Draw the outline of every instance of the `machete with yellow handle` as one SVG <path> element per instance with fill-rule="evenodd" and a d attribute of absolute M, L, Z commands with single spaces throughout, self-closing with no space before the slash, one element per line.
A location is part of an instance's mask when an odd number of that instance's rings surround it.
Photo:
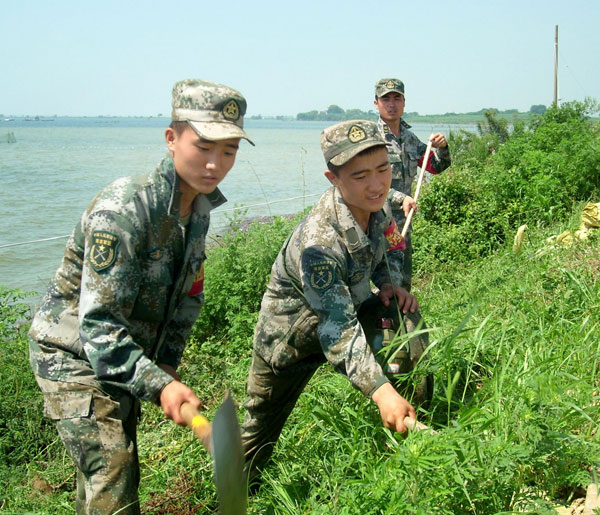
<path fill-rule="evenodd" d="M 182 404 L 180 412 L 186 423 L 192 430 L 212 456 L 214 464 L 214 477 L 219 504 L 219 512 L 223 515 L 242 515 L 247 513 L 247 485 L 243 470 L 244 466 L 244 456 L 242 446 L 240 430 L 233 401 L 228 391 L 225 400 L 218 410 L 213 419 L 212 424 L 189 403 Z"/>

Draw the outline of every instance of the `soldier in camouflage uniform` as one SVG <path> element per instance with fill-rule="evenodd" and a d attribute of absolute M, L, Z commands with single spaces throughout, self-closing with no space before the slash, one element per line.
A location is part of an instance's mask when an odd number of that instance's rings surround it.
<path fill-rule="evenodd" d="M 181 425 L 185 423 L 179 412 L 182 402 L 189 402 L 199 409 L 201 402 L 191 389 L 179 381 L 177 370 L 188 336 L 203 303 L 205 244 L 211 210 L 226 200 L 216 187 L 233 165 L 241 137 L 249 140 L 242 127 L 247 102 L 238 91 L 217 83 L 187 79 L 174 85 L 172 123 L 165 133 L 168 153 L 154 172 L 117 180 L 99 193 L 82 216 L 67 243 L 64 258 L 33 321 L 30 333 L 30 362 L 44 397 L 45 415 L 55 421 L 61 439 L 77 467 L 77 513 L 140 513 L 138 497 L 139 471 L 136 438 L 136 423 L 141 399 L 159 404 L 168 418 Z"/>
<path fill-rule="evenodd" d="M 379 129 L 386 141 L 393 177 L 389 197 L 394 217 L 401 231 L 411 208 L 416 210 L 417 206 L 412 197 L 412 186 L 417 173 L 417 167 L 422 165 L 423 160 L 427 145 L 421 142 L 410 129 L 410 125 L 405 122 L 402 118 L 405 106 L 404 83 L 397 79 L 380 79 L 375 86 L 375 99 L 374 103 L 380 115 L 378 122 Z M 437 133 L 431 136 L 433 150 L 425 169 L 432 174 L 438 174 L 450 166 L 450 154 L 445 136 L 441 133 Z M 406 237 L 406 248 L 404 252 L 404 287 L 410 292 L 412 273 L 412 251 L 411 232 L 410 227 Z"/>
<path fill-rule="evenodd" d="M 347 121 L 325 129 L 321 135 L 321 145 L 328 168 L 325 174 L 333 185 L 321 198 L 284 244 L 272 268 L 270 280 L 263 298 L 254 338 L 253 359 L 248 380 L 247 412 L 242 429 L 242 440 L 245 447 L 246 465 L 251 482 L 271 454 L 276 441 L 301 392 L 318 367 L 326 360 L 365 395 L 378 405 L 383 422 L 387 427 L 400 432 L 405 432 L 404 417 L 416 417 L 414 407 L 393 388 L 375 357 L 357 317 L 360 305 L 372 297 L 371 281 L 380 289 L 378 304 L 388 306 L 395 295 L 402 312 L 415 317 L 418 304 L 415 298 L 399 286 L 402 282 L 402 260 L 400 233 L 388 210 L 384 210 L 392 177 L 384 141 L 375 123 L 366 121 Z"/>

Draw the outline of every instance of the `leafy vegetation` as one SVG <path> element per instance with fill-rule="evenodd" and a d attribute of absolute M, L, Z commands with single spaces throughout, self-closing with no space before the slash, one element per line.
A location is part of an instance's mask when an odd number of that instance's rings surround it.
<path fill-rule="evenodd" d="M 599 202 L 598 124 L 587 119 L 592 104 L 554 106 L 526 125 L 516 125 L 503 143 L 494 139 L 504 126 L 491 124 L 469 140 L 457 135 L 451 141 L 455 165 L 425 187 L 414 232 L 417 272 L 413 286 L 430 330 L 430 356 L 407 379 L 415 382 L 424 373 L 435 377 L 434 397 L 427 411 L 420 410 L 419 419 L 437 431 L 412 433 L 405 439 L 382 428 L 376 407 L 327 366 L 321 368 L 304 391 L 284 430 L 260 490 L 250 498 L 249 513 L 272 514 L 552 513 L 579 497 L 600 466 L 598 423 L 600 416 L 600 256 L 598 235 L 569 247 L 548 247 L 547 236 L 578 227 L 581 207 L 588 200 Z M 296 221 L 277 217 L 271 224 L 253 224 L 244 232 L 233 230 L 211 247 L 206 272 L 206 304 L 184 357 L 181 375 L 200 395 L 211 417 L 228 388 L 241 405 L 251 353 L 252 333 L 260 301 L 274 257 Z M 41 397 L 27 363 L 25 327 L 18 327 L 27 313 L 20 292 L 0 291 L 1 380 L 0 442 L 2 446 L 0 508 L 8 513 L 73 513 L 74 472 L 52 427 L 41 417 Z M 144 513 L 205 513 L 217 510 L 210 459 L 189 431 L 164 420 L 159 408 L 146 404 L 138 433 L 142 474 L 141 496 Z M 529 227 L 521 254 L 511 252 L 513 230 L 525 222 Z M 490 140 L 496 145 L 494 154 L 487 149 Z"/>
<path fill-rule="evenodd" d="M 453 155 L 453 168 L 437 178 L 433 187 L 424 189 L 419 202 L 421 219 L 415 226 L 414 238 L 419 241 L 414 257 L 416 265 L 424 273 L 437 263 L 466 262 L 488 255 L 511 238 L 516 228 L 523 224 L 531 226 L 545 225 L 566 217 L 577 202 L 590 200 L 597 196 L 600 185 L 600 154 L 596 151 L 600 144 L 599 123 L 590 121 L 587 116 L 597 109 L 592 101 L 584 103 L 571 103 L 549 109 L 543 116 L 533 118 L 530 124 L 516 124 L 509 136 L 505 122 L 496 120 L 492 112 L 487 115 L 490 122 L 485 128 L 481 127 L 479 135 L 465 132 L 452 133 L 449 142 Z"/>

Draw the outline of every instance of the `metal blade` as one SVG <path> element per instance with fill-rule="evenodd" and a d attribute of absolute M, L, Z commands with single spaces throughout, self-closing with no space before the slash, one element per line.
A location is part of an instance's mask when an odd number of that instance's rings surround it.
<path fill-rule="evenodd" d="M 236 515 L 247 514 L 247 486 L 243 471 L 244 465 L 244 457 L 241 439 L 241 435 L 233 401 L 228 392 L 225 400 L 216 413 L 212 422 L 212 446 L 214 462 L 214 471 L 217 494 L 219 502 L 219 510 L 222 515 Z"/>

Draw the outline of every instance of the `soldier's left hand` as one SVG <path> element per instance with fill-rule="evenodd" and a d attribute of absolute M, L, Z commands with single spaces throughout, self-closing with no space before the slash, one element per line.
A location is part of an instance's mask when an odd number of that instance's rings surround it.
<path fill-rule="evenodd" d="M 418 207 L 417 209 L 417 204 L 415 200 L 410 196 L 406 196 L 402 202 L 402 208 L 404 213 L 407 218 L 409 214 L 411 209 L 413 209 L 415 214 L 416 214 Z"/>
<path fill-rule="evenodd" d="M 436 133 L 430 137 L 430 139 L 432 143 L 432 147 L 437 148 L 442 148 L 447 147 L 447 141 L 445 137 L 442 133 Z"/>
<path fill-rule="evenodd" d="M 402 287 L 396 285 L 392 287 L 390 283 L 384 283 L 381 287 L 378 295 L 381 301 L 387 308 L 395 295 L 399 309 L 405 314 L 409 312 L 413 313 L 420 308 L 417 299 Z"/>

